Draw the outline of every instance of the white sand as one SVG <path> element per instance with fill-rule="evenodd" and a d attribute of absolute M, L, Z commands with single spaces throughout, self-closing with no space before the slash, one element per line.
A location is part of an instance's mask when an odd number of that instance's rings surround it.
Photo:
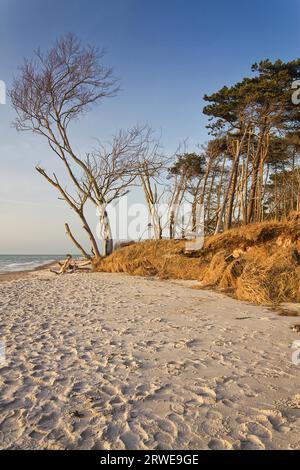
<path fill-rule="evenodd" d="M 289 328 L 298 318 L 280 317 L 269 310 L 239 302 L 219 294 L 190 288 L 192 283 L 162 281 L 109 274 L 75 274 L 58 277 L 46 271 L 33 274 L 24 278 L 0 284 L 0 340 L 5 340 L 7 360 L 0 370 L 0 448 L 27 449 L 171 449 L 262 449 L 281 448 L 300 449 L 300 367 L 291 363 L 292 342 L 300 337 Z"/>

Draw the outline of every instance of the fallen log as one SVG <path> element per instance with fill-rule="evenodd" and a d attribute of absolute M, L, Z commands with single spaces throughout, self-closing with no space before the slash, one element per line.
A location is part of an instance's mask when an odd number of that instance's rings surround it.
<path fill-rule="evenodd" d="M 53 270 L 50 271 L 58 275 L 64 274 L 68 269 L 70 266 L 72 258 L 72 255 L 67 255 L 67 257 L 63 264 L 59 263 L 61 266 L 60 270 L 59 271 Z"/>
<path fill-rule="evenodd" d="M 77 271 L 83 272 L 87 272 L 91 271 L 92 267 L 91 261 L 89 260 L 81 262 L 77 262 L 73 260 L 72 255 L 67 255 L 67 259 L 63 262 L 59 262 L 60 269 L 58 271 L 56 270 L 52 270 L 50 271 L 58 275 L 59 275 L 67 273 L 73 273 Z"/>

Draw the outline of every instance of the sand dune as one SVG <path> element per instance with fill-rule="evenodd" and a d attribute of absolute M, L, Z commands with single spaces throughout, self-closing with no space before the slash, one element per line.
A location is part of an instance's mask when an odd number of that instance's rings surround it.
<path fill-rule="evenodd" d="M 277 448 L 300 449 L 300 367 L 291 363 L 292 343 L 300 337 L 289 328 L 298 319 L 279 316 L 267 309 L 246 304 L 212 292 L 191 289 L 193 282 L 175 282 L 146 279 L 115 274 L 76 274 L 59 277 L 42 270 L 23 278 L 0 283 L 0 339 L 6 344 L 6 362 L 0 369 L 0 449 L 268 449 Z"/>

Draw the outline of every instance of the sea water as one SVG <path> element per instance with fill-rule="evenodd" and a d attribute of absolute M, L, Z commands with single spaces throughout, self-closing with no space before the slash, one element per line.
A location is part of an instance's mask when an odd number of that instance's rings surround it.
<path fill-rule="evenodd" d="M 66 255 L 0 255 L 0 273 L 9 272 L 15 272 L 27 270 L 32 270 L 41 266 L 46 265 L 57 260 L 61 260 L 65 259 Z"/>

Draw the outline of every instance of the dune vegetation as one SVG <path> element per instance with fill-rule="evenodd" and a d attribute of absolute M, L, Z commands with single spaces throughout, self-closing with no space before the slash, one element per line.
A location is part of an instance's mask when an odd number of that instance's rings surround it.
<path fill-rule="evenodd" d="M 202 287 L 216 287 L 234 295 L 238 299 L 253 302 L 259 304 L 276 304 L 289 301 L 300 301 L 300 213 L 292 213 L 287 219 L 281 222 L 263 222 L 235 228 L 219 234 L 207 237 L 203 249 L 192 254 L 185 253 L 185 240 L 150 240 L 137 243 L 118 249 L 110 256 L 97 261 L 94 266 L 95 271 L 112 272 L 121 272 L 133 275 L 156 276 L 162 279 L 178 279 L 199 280 Z"/>

